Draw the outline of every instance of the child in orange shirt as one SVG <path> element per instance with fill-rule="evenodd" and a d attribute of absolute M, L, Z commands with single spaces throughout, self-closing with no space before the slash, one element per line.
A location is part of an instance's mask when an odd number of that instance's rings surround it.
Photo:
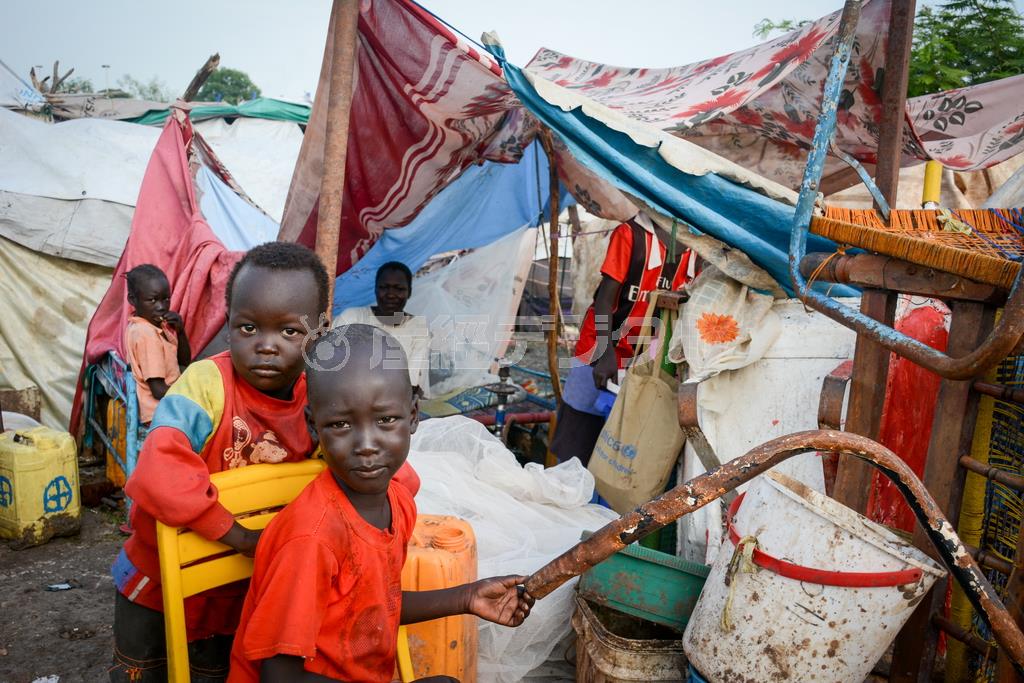
<path fill-rule="evenodd" d="M 254 571 L 232 652 L 229 683 L 324 681 L 386 683 L 393 678 L 398 626 L 459 614 L 473 614 L 506 626 L 519 626 L 528 615 L 534 600 L 520 587 L 527 577 L 509 576 L 486 579 L 450 589 L 416 592 L 401 591 L 401 572 L 416 518 L 414 491 L 394 477 L 408 457 L 411 435 L 418 425 L 418 403 L 410 382 L 405 355 L 398 341 L 379 328 L 356 324 L 337 328 L 313 344 L 307 360 L 309 403 L 322 450 L 329 467 L 270 523 L 257 548 Z"/>
<path fill-rule="evenodd" d="M 293 243 L 276 242 L 258 246 L 247 253 L 232 271 L 227 286 L 229 351 L 191 364 L 161 399 L 135 469 L 124 488 L 132 499 L 131 534 L 112 568 L 116 593 L 114 615 L 114 662 L 109 675 L 111 681 L 167 681 L 162 598 L 155 521 L 185 527 L 251 556 L 260 535 L 241 526 L 218 500 L 218 492 L 209 480 L 211 473 L 256 463 L 292 462 L 308 458 L 314 447 L 305 419 L 306 395 L 303 353 L 310 325 L 316 326 L 327 306 L 327 273 L 313 251 Z M 232 635 L 236 629 L 246 587 L 242 582 L 205 592 L 185 600 L 192 681 L 222 681 L 226 678 Z"/>
<path fill-rule="evenodd" d="M 162 270 L 151 264 L 142 264 L 126 273 L 128 302 L 134 307 L 134 315 L 130 317 L 124 333 L 124 345 L 126 357 L 136 383 L 140 423 L 147 425 L 151 422 L 158 402 L 167 392 L 169 387 L 180 375 L 180 370 L 191 362 L 191 352 L 181 316 L 169 308 L 171 291 L 168 279 Z"/>

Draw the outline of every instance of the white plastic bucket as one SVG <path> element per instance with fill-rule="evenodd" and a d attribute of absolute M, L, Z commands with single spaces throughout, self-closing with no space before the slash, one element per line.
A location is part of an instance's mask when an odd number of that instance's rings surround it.
<path fill-rule="evenodd" d="M 735 516 L 683 637 L 684 650 L 691 663 L 711 683 L 771 681 L 862 683 L 942 570 L 931 559 L 890 532 L 844 506 L 783 475 L 770 472 L 759 478 L 733 507 Z M 736 541 L 749 537 L 757 539 L 752 572 L 744 571 L 743 562 L 728 577 Z M 722 625 L 725 612 L 731 629 Z"/>

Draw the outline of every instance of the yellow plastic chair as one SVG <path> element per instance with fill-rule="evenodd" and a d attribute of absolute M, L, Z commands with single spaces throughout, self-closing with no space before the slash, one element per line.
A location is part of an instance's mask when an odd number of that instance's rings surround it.
<path fill-rule="evenodd" d="M 211 541 L 188 529 L 169 527 L 157 521 L 157 533 L 163 596 L 169 683 L 189 683 L 190 678 L 184 605 L 184 599 L 215 587 L 250 578 L 253 568 L 252 559 L 239 554 L 227 546 L 216 541 Z M 322 460 L 309 460 L 297 463 L 254 465 L 213 474 L 210 479 L 219 491 L 219 501 L 238 518 L 240 524 L 249 529 L 264 529 L 276 513 L 299 494 L 326 466 Z M 400 627 L 398 637 L 398 665 L 401 682 L 408 682 L 414 679 L 405 627 Z"/>

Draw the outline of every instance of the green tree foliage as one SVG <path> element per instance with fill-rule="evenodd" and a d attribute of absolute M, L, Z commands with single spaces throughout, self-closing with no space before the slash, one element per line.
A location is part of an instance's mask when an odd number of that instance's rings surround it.
<path fill-rule="evenodd" d="M 260 96 L 261 92 L 244 71 L 227 68 L 218 68 L 211 75 L 197 94 L 196 101 L 222 101 L 233 104 L 237 104 Z"/>
<path fill-rule="evenodd" d="M 155 101 L 156 102 L 169 102 L 173 100 L 174 96 L 163 81 L 154 76 L 147 82 L 143 82 L 135 78 L 129 74 L 126 74 L 117 80 L 117 84 L 122 90 L 139 99 Z"/>
<path fill-rule="evenodd" d="M 803 20 L 799 21 L 791 19 L 784 19 L 776 22 L 768 18 L 764 18 L 755 25 L 753 31 L 753 36 L 759 39 L 767 39 L 773 32 L 786 33 L 801 28 L 810 23 L 810 20 Z"/>
<path fill-rule="evenodd" d="M 59 85 L 57 91 L 60 93 L 90 93 L 95 92 L 93 84 L 90 79 L 74 77 L 75 78 L 68 78 Z"/>
<path fill-rule="evenodd" d="M 915 22 L 908 95 L 915 96 L 986 82 L 1024 73 L 1024 20 L 1011 0 L 950 0 L 936 7 L 925 6 L 918 12 Z"/>

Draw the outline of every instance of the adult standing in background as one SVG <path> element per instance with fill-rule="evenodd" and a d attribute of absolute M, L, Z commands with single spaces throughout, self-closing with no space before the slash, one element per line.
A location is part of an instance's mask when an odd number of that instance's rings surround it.
<path fill-rule="evenodd" d="M 418 389 L 421 396 L 429 397 L 429 368 L 430 334 L 425 317 L 412 315 L 403 310 L 412 292 L 412 271 L 403 263 L 391 260 L 378 268 L 375 279 L 376 305 L 350 308 L 343 311 L 332 323 L 333 327 L 351 324 L 366 324 L 386 331 L 398 340 L 408 358 L 410 379 L 414 389 Z"/>
<path fill-rule="evenodd" d="M 612 233 L 601 270 L 602 278 L 583 320 L 570 371 L 566 379 L 557 413 L 555 435 L 549 447 L 561 463 L 575 456 L 587 465 L 605 421 L 605 415 L 596 405 L 600 390 L 610 381 L 619 382 L 619 371 L 624 369 L 633 358 L 634 344 L 647 309 L 649 294 L 656 289 L 676 291 L 687 282 L 691 251 L 681 251 L 673 262 L 668 262 L 666 245 L 673 238 L 642 213 L 616 228 Z"/>

